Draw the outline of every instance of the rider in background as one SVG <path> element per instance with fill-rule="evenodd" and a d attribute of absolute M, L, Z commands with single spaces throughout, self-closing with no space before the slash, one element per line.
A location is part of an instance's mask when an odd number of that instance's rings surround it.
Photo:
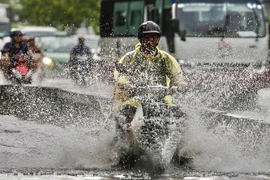
<path fill-rule="evenodd" d="M 116 66 L 115 73 L 114 72 L 116 82 L 114 96 L 114 100 L 116 107 L 116 111 L 125 117 L 127 124 L 131 120 L 136 111 L 136 108 L 140 103 L 133 99 L 130 90 L 132 85 L 142 86 L 153 85 L 162 85 L 172 89 L 171 95 L 172 94 L 179 90 L 183 89 L 187 84 L 184 77 L 183 72 L 178 62 L 170 55 L 166 52 L 159 49 L 157 45 L 158 45 L 161 35 L 160 28 L 155 22 L 151 21 L 146 21 L 139 26 L 138 31 L 138 37 L 139 43 L 135 46 L 135 50 L 129 52 L 122 57 Z M 176 107 L 172 100 L 172 96 L 169 95 L 160 100 L 172 107 Z M 122 127 L 117 127 L 118 130 Z M 121 131 L 119 132 L 121 138 Z"/>
<path fill-rule="evenodd" d="M 33 53 L 39 53 L 43 55 L 41 56 L 44 56 L 41 50 L 41 48 L 36 45 L 35 41 L 35 37 L 31 36 L 30 38 L 29 36 L 28 43 L 29 49 L 32 50 Z"/>
<path fill-rule="evenodd" d="M 27 44 L 23 42 L 22 38 L 23 34 L 21 31 L 17 30 L 10 32 L 11 41 L 6 43 L 1 51 L 3 55 L 0 62 L 1 68 L 6 78 L 10 75 L 11 71 L 11 69 L 14 65 L 13 59 L 12 57 L 17 54 L 20 53 L 31 55 L 32 55 L 32 53 L 30 49 L 28 48 Z"/>
<path fill-rule="evenodd" d="M 88 58 L 92 58 L 92 56 L 90 48 L 85 45 L 85 40 L 84 36 L 79 36 L 78 39 L 78 44 L 71 50 L 70 55 L 69 65 L 71 69 L 71 76 L 73 72 L 74 74 L 74 71 L 73 67 L 76 63 L 76 58 L 77 56 L 81 56 L 85 55 L 90 57 Z"/>
<path fill-rule="evenodd" d="M 78 39 L 78 44 L 71 50 L 70 55 L 70 62 L 72 62 L 76 61 L 76 56 L 79 55 L 84 55 L 91 56 L 91 52 L 90 48 L 85 45 L 85 40 L 84 36 L 79 36 Z"/>
<path fill-rule="evenodd" d="M 33 54 L 32 57 L 32 70 L 33 68 L 34 72 L 36 72 L 40 71 L 40 75 L 39 77 L 41 81 L 44 76 L 44 72 L 43 68 L 42 59 L 44 57 L 44 53 L 42 52 L 41 48 L 36 45 L 35 41 L 35 37 L 32 36 L 28 38 L 27 42 L 29 50 L 31 50 Z"/>

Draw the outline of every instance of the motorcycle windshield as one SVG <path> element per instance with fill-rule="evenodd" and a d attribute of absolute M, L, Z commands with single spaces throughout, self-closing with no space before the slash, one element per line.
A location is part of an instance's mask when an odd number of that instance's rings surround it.
<path fill-rule="evenodd" d="M 198 1 L 194 0 L 190 1 L 185 1 L 181 0 L 177 5 L 177 17 L 180 21 L 180 30 L 185 31 L 187 37 L 246 37 L 263 37 L 266 35 L 266 31 L 263 7 L 259 2 L 255 1 L 252 2 L 248 1 L 239 0 L 229 1 L 210 1 L 206 0 L 202 1 Z"/>

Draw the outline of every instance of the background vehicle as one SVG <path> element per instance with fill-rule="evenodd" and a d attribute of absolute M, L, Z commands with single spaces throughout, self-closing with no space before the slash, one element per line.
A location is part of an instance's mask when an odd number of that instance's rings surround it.
<path fill-rule="evenodd" d="M 44 68 L 46 75 L 54 77 L 55 76 L 67 76 L 68 64 L 68 63 L 70 56 L 70 52 L 75 45 L 76 45 L 77 41 L 76 37 L 66 36 L 62 37 L 40 37 L 38 43 L 39 45 L 43 51 L 45 56 L 42 61 L 44 65 Z M 50 71 L 50 73 L 48 73 L 45 71 Z"/>
<path fill-rule="evenodd" d="M 7 78 L 12 81 L 10 82 L 21 84 L 31 84 L 32 82 L 32 75 L 33 73 L 30 67 L 31 60 L 30 56 L 29 56 L 25 54 L 18 54 L 14 55 L 12 62 L 14 62 L 14 67 L 11 68 L 11 74 Z"/>
<path fill-rule="evenodd" d="M 78 39 L 77 35 L 73 35 L 75 36 L 70 36 L 48 37 L 40 37 L 38 42 L 39 46 L 43 49 L 45 56 L 43 59 L 43 62 L 45 70 L 49 70 L 53 73 L 46 73 L 47 75 L 51 74 L 52 77 L 57 76 L 65 76 L 65 77 L 69 74 L 68 69 L 68 62 L 70 58 L 70 53 L 73 47 L 78 44 Z M 99 60 L 98 51 L 99 53 L 99 45 L 98 47 L 99 37 L 97 36 L 88 35 L 90 36 L 85 36 L 85 45 L 89 47 L 90 48 L 93 55 L 94 62 Z"/>
<path fill-rule="evenodd" d="M 6 42 L 8 42 L 11 40 L 9 36 L 9 32 L 15 30 L 19 30 L 23 33 L 25 37 L 35 37 L 36 39 L 37 44 L 38 42 L 40 37 L 56 36 L 58 32 L 56 28 L 52 27 L 34 26 L 27 26 L 16 28 L 14 28 L 10 29 L 10 23 L 8 28 L 3 25 L 3 29 L 4 27 L 6 28 L 5 33 L 3 33 L 3 36 L 6 36 L 0 39 L 0 49 L 2 49 L 2 48 Z M 1 12 L 1 3 L 0 5 L 0 14 Z M 1 33 L 1 29 L 0 31 L 0 37 L 2 36 Z M 0 21 L 1 23 L 1 19 L 0 17 Z M 0 27 L 1 28 L 1 25 Z"/>
<path fill-rule="evenodd" d="M 0 49 L 2 49 L 2 48 L 6 42 L 10 41 L 9 33 L 11 28 L 11 23 L 12 19 L 11 14 L 11 10 L 10 6 L 6 4 L 1 4 L 0 2 Z"/>
<path fill-rule="evenodd" d="M 180 143 L 184 134 L 185 124 L 186 119 L 182 117 L 183 113 L 181 111 L 181 115 L 176 117 L 173 113 L 172 108 L 160 101 L 162 98 L 170 93 L 170 89 L 166 87 L 158 85 L 142 86 L 135 86 L 132 89 L 134 96 L 134 101 L 139 100 L 141 104 L 136 107 L 136 112 L 132 119 L 128 121 L 124 118 L 118 117 L 118 122 L 125 136 L 119 134 L 119 139 L 124 138 L 121 143 L 117 143 L 114 149 L 119 151 L 120 158 L 119 163 L 124 165 L 137 163 L 134 159 L 138 161 L 142 160 L 142 155 L 145 156 L 142 164 L 147 164 L 146 167 L 154 169 L 151 170 L 162 170 L 172 162 L 174 155 L 178 156 L 176 159 L 180 158 Z M 124 146 L 122 148 L 117 146 Z"/>
<path fill-rule="evenodd" d="M 75 81 L 76 84 L 85 86 L 91 77 L 90 75 L 92 67 L 92 59 L 91 55 L 90 57 L 86 55 L 79 55 L 75 57 L 75 61 L 71 64 L 69 65 L 70 71 L 69 69 L 71 78 Z"/>
<path fill-rule="evenodd" d="M 0 4 L 0 37 L 9 36 L 9 32 L 11 28 L 11 10 L 9 5 L 5 4 Z"/>
<path fill-rule="evenodd" d="M 132 1 L 114 0 L 102 0 L 101 7 L 100 31 L 101 37 L 101 56 L 105 65 L 114 66 L 114 63 L 124 54 L 128 51 L 133 50 L 137 41 L 137 28 L 143 21 L 148 20 L 154 21 L 161 27 L 162 35 L 159 43 L 159 47 L 173 55 L 181 64 L 188 78 L 190 89 L 197 90 L 204 93 L 203 95 L 205 102 L 209 98 L 213 98 L 213 87 L 221 89 L 216 90 L 214 96 L 218 98 L 223 98 L 225 103 L 229 103 L 225 97 L 229 95 L 228 91 L 232 90 L 236 93 L 235 97 L 241 101 L 252 93 L 251 97 L 259 89 L 269 86 L 268 53 L 268 24 L 267 24 L 264 4 L 258 0 L 228 0 L 220 2 L 213 0 L 181 0 L 177 1 L 165 0 L 136 0 Z M 241 20 L 234 20 L 233 17 L 239 16 Z M 231 26 L 236 25 L 242 26 L 238 29 Z M 206 91 L 211 92 L 206 95 Z"/>
<path fill-rule="evenodd" d="M 47 26 L 25 26 L 23 27 L 17 28 L 22 31 L 22 33 L 26 36 L 41 37 L 52 36 L 56 36 L 57 32 L 57 29 L 53 27 Z"/>

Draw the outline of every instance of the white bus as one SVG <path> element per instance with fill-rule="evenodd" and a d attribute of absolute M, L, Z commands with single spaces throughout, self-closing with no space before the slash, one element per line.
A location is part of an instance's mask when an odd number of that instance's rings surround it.
<path fill-rule="evenodd" d="M 159 46 L 164 50 L 169 52 L 182 63 L 186 64 L 223 63 L 241 63 L 258 65 L 266 62 L 268 55 L 268 28 L 264 6 L 262 2 L 258 0 L 224 0 L 220 1 L 212 0 L 179 0 L 175 1 L 167 0 L 102 0 L 101 5 L 101 23 L 100 30 L 102 49 L 101 54 L 110 57 L 116 52 L 119 57 L 133 48 L 138 41 L 136 36 L 138 27 L 144 20 L 152 20 L 161 26 L 162 36 Z"/>
<path fill-rule="evenodd" d="M 254 90 L 267 86 L 269 82 L 268 64 L 269 38 L 268 26 L 264 4 L 261 0 L 160 0 L 101 0 L 101 7 L 100 29 L 101 41 L 101 55 L 106 63 L 116 61 L 126 52 L 134 49 L 136 43 L 138 43 L 137 34 L 137 30 L 139 26 L 143 21 L 150 20 L 154 21 L 160 26 L 162 33 L 159 45 L 160 48 L 168 52 L 176 58 L 182 66 L 188 77 L 191 77 L 195 73 L 197 77 L 202 75 L 197 73 L 199 71 L 205 74 L 225 74 L 235 77 L 243 77 L 257 84 L 252 84 Z"/>

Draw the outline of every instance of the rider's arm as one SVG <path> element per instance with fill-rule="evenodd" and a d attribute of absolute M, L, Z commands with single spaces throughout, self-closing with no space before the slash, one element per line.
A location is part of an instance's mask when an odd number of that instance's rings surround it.
<path fill-rule="evenodd" d="M 169 65 L 169 72 L 170 86 L 171 86 L 173 90 L 172 93 L 175 93 L 177 91 L 185 91 L 185 87 L 187 86 L 187 81 L 186 83 L 185 78 L 182 70 L 179 64 L 176 60 L 176 59 L 171 56 L 172 55 L 167 54 Z"/>
<path fill-rule="evenodd" d="M 121 73 L 119 69 L 118 71 L 116 67 L 115 69 L 114 72 L 114 77 L 116 84 L 115 83 L 114 99 L 117 99 L 123 101 L 127 100 L 128 96 L 128 91 L 130 87 L 129 80 L 129 78 L 127 74 L 122 72 Z M 116 65 L 121 65 L 125 64 L 128 57 L 127 55 L 126 55 L 122 57 Z"/>
<path fill-rule="evenodd" d="M 127 60 L 130 57 L 127 54 L 123 56 L 116 65 L 116 67 L 114 71 L 114 77 L 115 81 L 118 85 L 122 85 L 129 84 L 129 78 L 127 73 L 127 69 L 124 68 L 127 68 L 123 65 L 126 64 Z"/>
<path fill-rule="evenodd" d="M 22 46 L 22 49 L 21 49 L 23 53 L 29 55 L 32 59 L 33 53 L 33 51 L 29 48 L 27 47 L 29 46 L 25 43 L 23 42 L 19 45 Z"/>
<path fill-rule="evenodd" d="M 36 51 L 35 49 L 36 52 L 34 53 L 39 53 L 42 59 L 44 56 L 45 56 L 43 52 L 40 47 L 39 48 L 36 44 L 35 47 Z"/>
<path fill-rule="evenodd" d="M 9 53 L 10 47 L 10 43 L 6 43 L 2 49 L 1 52 L 2 50 L 3 57 L 0 59 L 5 61 L 9 60 Z"/>
<path fill-rule="evenodd" d="M 1 59 L 2 62 L 5 62 L 9 60 L 9 54 L 7 52 L 3 52 Z"/>

